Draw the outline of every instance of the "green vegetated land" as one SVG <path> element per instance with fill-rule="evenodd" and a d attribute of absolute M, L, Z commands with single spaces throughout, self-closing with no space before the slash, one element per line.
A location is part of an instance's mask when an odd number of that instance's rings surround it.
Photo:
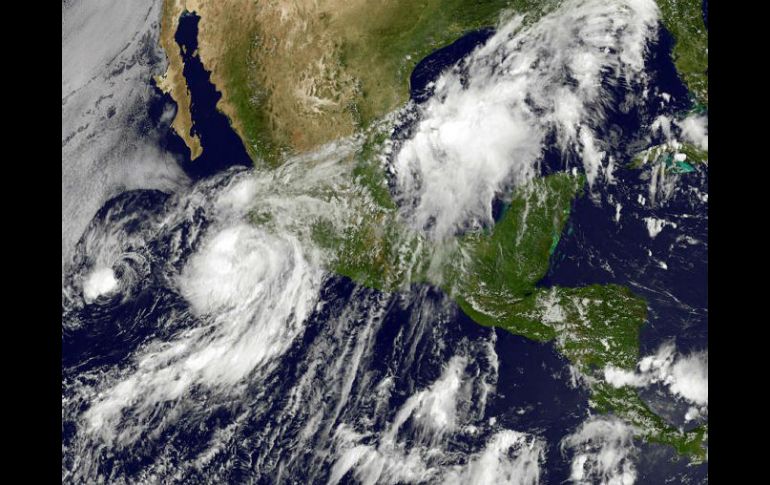
<path fill-rule="evenodd" d="M 707 162 L 708 158 L 708 152 L 697 147 L 691 143 L 683 142 L 674 147 L 671 143 L 667 143 L 653 146 L 642 151 L 635 156 L 629 165 L 632 168 L 640 168 L 648 163 L 656 164 L 660 164 L 668 171 L 680 174 L 694 172 L 697 165 Z M 686 157 L 682 160 L 677 160 L 677 154 L 681 154 Z"/>
<path fill-rule="evenodd" d="M 647 317 L 646 302 L 627 288 L 616 285 L 594 285 L 576 288 L 536 288 L 547 271 L 550 258 L 567 221 L 574 199 L 581 194 L 585 178 L 566 174 L 552 175 L 517 189 L 500 220 L 489 230 L 466 234 L 451 243 L 434 244 L 411 232 L 398 221 L 375 150 L 385 137 L 381 133 L 372 138 L 362 151 L 356 172 L 359 182 L 368 189 L 375 204 L 368 224 L 361 224 L 334 243 L 341 248 L 335 270 L 365 285 L 392 291 L 409 282 L 426 282 L 438 285 L 455 299 L 462 310 L 479 324 L 503 328 L 513 333 L 541 342 L 551 341 L 584 378 L 592 392 L 591 405 L 598 413 L 613 413 L 633 424 L 639 436 L 647 441 L 670 445 L 696 462 L 706 458 L 707 424 L 690 431 L 677 429 L 655 414 L 632 387 L 615 388 L 604 381 L 603 371 L 606 365 L 634 372 L 639 356 L 639 332 Z M 706 36 L 698 1 L 679 2 L 660 0 L 663 22 L 677 40 L 673 55 L 680 74 L 702 110 L 707 109 Z M 680 147 L 690 161 L 708 157 L 692 145 Z M 688 171 L 691 167 L 675 165 L 674 170 Z"/>
<path fill-rule="evenodd" d="M 496 25 L 503 11 L 526 15 L 526 22 L 533 22 L 562 3 L 562 0 L 395 0 L 387 2 L 300 0 L 284 16 L 282 3 L 261 4 L 248 0 L 235 0 L 225 8 L 220 2 L 205 0 L 165 0 L 161 42 L 169 57 L 169 69 L 161 86 L 173 96 L 179 106 L 174 126 L 194 153 L 200 152 L 199 142 L 188 134 L 189 102 L 185 83 L 181 76 L 182 63 L 174 42 L 175 17 L 187 9 L 194 9 L 201 17 L 200 56 L 222 96 L 218 106 L 229 118 L 253 159 L 274 166 L 281 164 L 287 154 L 305 152 L 336 139 L 370 127 L 373 122 L 408 100 L 410 74 L 417 63 L 430 53 L 453 42 L 468 32 Z M 657 0 L 663 25 L 674 35 L 673 56 L 677 70 L 700 108 L 708 109 L 708 34 L 703 21 L 700 0 Z"/>
<path fill-rule="evenodd" d="M 615 388 L 604 381 L 604 367 L 611 366 L 633 372 L 639 359 L 639 331 L 648 316 L 646 302 L 627 288 L 616 285 L 596 285 L 574 288 L 535 286 L 547 273 L 550 259 L 567 222 L 574 200 L 582 195 L 585 176 L 560 173 L 541 178 L 515 190 L 501 217 L 492 228 L 467 233 L 449 242 L 434 242 L 407 227 L 400 219 L 386 186 L 376 147 L 382 135 L 374 135 L 360 153 L 357 170 L 358 181 L 368 194 L 370 212 L 343 234 L 334 234 L 330 225 L 321 221 L 313 228 L 316 241 L 337 254 L 332 270 L 365 285 L 387 291 L 397 291 L 415 283 L 428 283 L 440 287 L 457 302 L 461 310 L 481 325 L 498 327 L 539 342 L 552 342 L 574 367 L 592 391 L 591 405 L 598 413 L 612 413 L 634 424 L 641 439 L 670 445 L 696 461 L 704 459 L 707 425 L 688 432 L 679 431 L 653 412 L 631 387 Z"/>
<path fill-rule="evenodd" d="M 555 6 L 559 2 L 551 0 L 396 0 L 383 10 L 382 15 L 372 16 L 369 25 L 362 35 L 348 40 L 342 46 L 343 64 L 349 67 L 361 81 L 361 88 L 354 102 L 354 109 L 359 116 L 360 128 L 367 127 L 373 121 L 407 101 L 409 94 L 409 78 L 413 69 L 420 60 L 436 50 L 452 43 L 465 34 L 475 30 L 496 25 L 503 10 L 507 9 L 519 13 L 527 13 L 533 20 Z"/>
<path fill-rule="evenodd" d="M 604 382 L 603 369 L 607 364 L 633 372 L 639 357 L 639 329 L 646 322 L 647 303 L 622 285 L 594 285 L 576 288 L 540 288 L 535 285 L 545 274 L 576 197 L 581 195 L 585 178 L 564 173 L 548 176 L 516 189 L 502 217 L 492 228 L 467 234 L 448 242 L 433 242 L 407 227 L 398 217 L 396 205 L 390 195 L 379 156 L 388 131 L 376 130 L 359 154 L 355 173 L 367 211 L 340 233 L 329 221 L 319 220 L 312 227 L 314 241 L 336 255 L 331 269 L 364 285 L 392 292 L 415 283 L 431 283 L 444 289 L 473 320 L 482 325 L 494 326 L 540 342 L 552 342 L 570 362 L 592 390 L 591 404 L 598 413 L 613 413 L 637 426 L 639 436 L 649 441 L 667 444 L 696 460 L 704 459 L 707 424 L 688 433 L 675 428 L 651 411 L 632 387 L 615 388 Z M 472 30 L 495 24 L 503 8 L 532 14 L 532 20 L 560 2 L 487 0 L 403 1 L 389 3 L 382 15 L 371 15 L 365 28 L 351 30 L 355 35 L 340 40 L 338 67 L 356 79 L 356 89 L 348 107 L 355 115 L 354 129 L 361 130 L 408 99 L 408 75 L 421 58 Z M 231 48 L 222 58 L 219 68 L 227 85 L 225 93 L 233 110 L 230 114 L 255 155 L 275 160 L 275 151 L 290 140 L 259 108 L 268 95 L 253 80 L 254 59 L 240 59 Z M 707 110 L 707 36 L 698 0 L 658 0 L 664 24 L 676 40 L 673 54 L 678 72 L 699 104 Z M 247 35 L 239 52 L 254 52 Z"/>
<path fill-rule="evenodd" d="M 410 73 L 421 59 L 472 31 L 497 25 L 501 12 L 508 10 L 529 15 L 528 20 L 533 21 L 558 4 L 560 0 L 396 0 L 385 2 L 347 1 L 297 2 L 302 6 L 291 16 L 278 20 L 267 13 L 273 6 L 252 11 L 247 0 L 237 0 L 235 6 L 250 13 L 240 17 L 204 1 L 195 4 L 203 25 L 212 27 L 202 29 L 201 56 L 223 96 L 219 106 L 230 119 L 252 158 L 272 166 L 280 165 L 287 154 L 304 152 L 367 127 L 408 100 Z M 307 95 L 299 95 L 292 85 L 303 84 L 310 86 Z M 294 31 L 303 33 L 301 38 L 290 37 Z M 205 48 L 215 43 L 218 48 Z"/>
<path fill-rule="evenodd" d="M 675 43 L 673 49 L 672 55 L 677 71 L 694 98 L 698 105 L 708 107 L 708 32 L 704 23 L 701 0 L 656 0 L 660 9 L 662 22 L 668 31 L 673 35 Z"/>
<path fill-rule="evenodd" d="M 364 128 L 408 99 L 410 74 L 415 65 L 428 54 L 458 39 L 468 32 L 496 24 L 503 9 L 528 14 L 528 21 L 534 21 L 558 5 L 561 1 L 511 0 L 399 0 L 381 5 L 362 22 L 350 20 L 360 12 L 351 12 L 351 17 L 324 25 L 339 40 L 333 53 L 337 77 L 350 80 L 349 95 L 332 97 L 336 102 L 344 104 L 343 108 L 327 115 L 338 122 L 338 129 L 325 129 L 318 134 L 318 122 L 302 125 L 301 119 L 295 119 L 290 108 L 280 109 L 283 102 L 257 81 L 260 77 L 255 69 L 262 61 L 253 46 L 253 38 L 260 38 L 259 25 L 240 30 L 252 34 L 236 36 L 242 45 L 234 45 L 225 51 L 220 63 L 224 81 L 227 85 L 226 100 L 232 107 L 232 113 L 253 157 L 261 157 L 273 164 L 279 163 L 282 153 L 310 148 L 306 142 L 293 139 L 291 130 L 303 130 L 311 140 L 322 143 L 353 130 Z M 698 104 L 708 107 L 708 33 L 703 22 L 700 0 L 657 0 L 663 24 L 676 39 L 672 54 L 677 70 Z M 292 117 L 291 124 L 281 125 L 281 119 L 287 116 Z"/>

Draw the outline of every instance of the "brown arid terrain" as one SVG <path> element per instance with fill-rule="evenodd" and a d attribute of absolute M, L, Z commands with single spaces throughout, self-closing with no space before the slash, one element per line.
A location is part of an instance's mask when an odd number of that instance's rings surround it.
<path fill-rule="evenodd" d="M 191 101 L 189 91 L 183 73 L 183 61 L 177 44 L 174 38 L 178 25 L 178 20 L 184 8 L 183 2 L 171 1 L 164 2 L 161 26 L 160 44 L 166 53 L 168 61 L 167 71 L 155 79 L 158 86 L 163 92 L 171 95 L 177 105 L 177 112 L 172 125 L 174 129 L 180 136 L 191 151 L 191 158 L 195 160 L 202 152 L 201 144 L 198 137 L 190 133 L 192 122 L 190 110 Z"/>
<path fill-rule="evenodd" d="M 211 74 L 211 81 L 222 94 L 217 108 L 228 117 L 254 162 L 276 166 L 289 154 L 303 153 L 362 128 L 408 101 L 409 75 L 417 62 L 435 50 L 452 42 L 470 31 L 497 24 L 502 15 L 525 13 L 531 22 L 558 4 L 557 0 L 165 0 L 161 25 L 160 42 L 168 57 L 168 71 L 157 80 L 159 87 L 177 102 L 178 110 L 173 126 L 190 149 L 193 160 L 203 151 L 199 139 L 191 134 L 190 95 L 182 72 L 183 61 L 174 37 L 180 16 L 186 11 L 199 15 L 198 53 L 204 66 Z M 674 55 L 679 72 L 698 103 L 707 106 L 707 36 L 697 1 L 658 0 L 663 22 L 677 40 Z"/>
<path fill-rule="evenodd" d="M 189 93 L 182 74 L 182 59 L 174 37 L 180 16 L 186 11 L 199 15 L 199 55 L 213 82 L 222 95 L 218 107 L 229 119 L 255 161 L 262 159 L 273 165 L 279 164 L 283 154 L 305 152 L 337 138 L 349 135 L 408 100 L 408 76 L 416 63 L 433 50 L 449 43 L 468 31 L 496 23 L 501 12 L 510 4 L 527 4 L 531 2 L 496 0 L 476 1 L 400 0 L 381 2 L 366 0 L 231 0 L 226 2 L 206 0 L 167 0 L 162 20 L 161 43 L 168 56 L 168 71 L 159 81 L 159 86 L 173 97 L 179 107 L 174 127 L 190 148 L 194 158 L 201 153 L 200 141 L 190 135 Z"/>

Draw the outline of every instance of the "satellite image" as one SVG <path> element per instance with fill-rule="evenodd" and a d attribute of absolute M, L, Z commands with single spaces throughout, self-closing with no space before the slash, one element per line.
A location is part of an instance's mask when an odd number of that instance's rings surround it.
<path fill-rule="evenodd" d="M 687 0 L 62 0 L 62 202 L 61 483 L 150 484 L 708 484 L 708 1 Z"/>

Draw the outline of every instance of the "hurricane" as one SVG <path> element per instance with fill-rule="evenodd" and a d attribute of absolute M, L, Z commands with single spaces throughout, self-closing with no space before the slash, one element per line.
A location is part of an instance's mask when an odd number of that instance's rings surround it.
<path fill-rule="evenodd" d="M 632 483 L 655 472 L 645 471 L 634 425 L 589 409 L 589 380 L 563 355 L 560 341 L 537 341 L 474 322 L 458 305 L 447 276 L 403 279 L 396 287 L 378 288 L 339 273 L 346 254 L 329 234 L 356 234 L 379 202 L 361 182 L 357 159 L 370 133 L 357 133 L 301 155 L 289 154 L 280 166 L 232 167 L 190 182 L 174 169 L 168 179 L 104 192 L 99 206 L 67 256 L 62 289 L 62 481 L 68 483 L 434 483 L 480 484 L 595 483 Z M 650 267 L 678 263 L 657 253 L 643 268 L 611 259 L 621 252 L 599 253 L 604 234 L 627 227 L 648 242 L 635 248 L 645 256 L 661 240 L 679 248 L 704 248 L 703 220 L 689 215 L 707 204 L 707 177 L 701 172 L 686 175 L 652 165 L 631 175 L 618 168 L 620 159 L 631 159 L 643 142 L 691 143 L 708 150 L 707 117 L 659 118 L 666 109 L 648 71 L 652 45 L 658 41 L 660 11 L 653 0 L 567 0 L 538 19 L 504 11 L 492 36 L 434 79 L 426 102 L 409 101 L 378 123 L 391 129 L 376 163 L 387 175 L 387 192 L 394 199 L 402 274 L 422 275 L 419 263 L 438 268 L 449 264 L 453 238 L 495 227 L 500 203 L 507 208 L 517 190 L 533 190 L 531 182 L 551 173 L 585 174 L 587 195 L 571 208 L 607 222 L 595 237 L 579 219 L 551 249 L 584 243 L 588 248 L 575 273 L 597 275 L 601 283 L 623 283 L 650 297 L 663 294 L 659 284 L 639 276 Z M 637 390 L 652 402 L 664 395 L 678 403 L 672 413 L 691 423 L 708 416 L 708 351 L 667 339 L 663 346 L 643 349 L 635 371 L 608 366 L 599 370 L 609 385 Z M 606 124 L 630 113 L 638 117 L 638 133 L 620 135 Z M 572 264 L 568 255 L 546 275 L 547 284 L 564 284 L 558 269 Z M 556 302 L 546 323 L 555 327 L 566 317 Z M 164 164 L 142 162 L 149 172 Z M 682 312 L 699 313 L 680 301 Z M 429 252 L 427 264 L 414 255 Z"/>

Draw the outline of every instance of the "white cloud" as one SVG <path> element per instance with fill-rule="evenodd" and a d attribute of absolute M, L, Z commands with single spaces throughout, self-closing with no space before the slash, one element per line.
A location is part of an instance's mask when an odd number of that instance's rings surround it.
<path fill-rule="evenodd" d="M 655 354 L 646 356 L 639 361 L 636 372 L 620 369 L 610 366 L 605 367 L 604 372 L 605 380 L 615 387 L 629 386 L 640 387 L 658 383 L 665 385 L 673 395 L 677 396 L 696 406 L 695 410 L 687 412 L 693 419 L 698 416 L 707 414 L 708 406 L 708 351 L 697 351 L 686 355 L 678 354 L 672 341 L 660 346 Z"/>
<path fill-rule="evenodd" d="M 697 407 L 693 406 L 689 407 L 685 415 L 685 421 L 687 422 L 698 419 L 701 415 L 700 411 Z"/>
<path fill-rule="evenodd" d="M 152 342 L 136 356 L 136 369 L 102 394 L 85 414 L 90 429 L 108 438 L 131 443 L 142 428 L 121 424 L 122 409 L 132 407 L 135 419 L 146 419 L 153 411 L 155 403 L 180 399 L 194 384 L 218 388 L 234 385 L 256 368 L 284 352 L 303 328 L 304 321 L 313 308 L 323 272 L 308 262 L 298 242 L 289 238 L 272 235 L 252 226 L 240 225 L 216 231 L 205 241 L 201 250 L 192 257 L 178 280 L 181 291 L 205 324 L 187 329 L 168 342 Z"/>
<path fill-rule="evenodd" d="M 100 267 L 95 269 L 88 275 L 83 287 L 84 294 L 86 301 L 92 301 L 102 295 L 106 295 L 112 293 L 118 286 L 118 282 L 111 268 L 104 267 Z"/>
<path fill-rule="evenodd" d="M 689 401 L 699 405 L 708 405 L 708 354 L 705 352 L 699 352 L 677 359 L 671 371 L 672 380 L 670 384 L 670 388 L 672 392 L 683 397 Z"/>
<path fill-rule="evenodd" d="M 426 389 L 416 393 L 407 400 L 396 415 L 389 431 L 384 434 L 385 441 L 393 441 L 397 432 L 410 417 L 414 419 L 416 424 L 426 439 L 430 441 L 435 441 L 445 433 L 455 430 L 457 426 L 457 417 L 456 408 L 458 399 L 466 399 L 470 398 L 464 393 L 460 396 L 464 370 L 468 361 L 463 357 L 455 356 L 450 360 L 439 379 Z"/>
<path fill-rule="evenodd" d="M 163 70 L 165 58 L 158 43 L 159 20 L 162 3 L 155 0 L 117 1 L 81 0 L 62 3 L 62 167 L 62 272 L 70 264 L 76 244 L 92 218 L 107 199 L 127 190 L 138 189 L 153 189 L 172 191 L 187 184 L 187 178 L 171 155 L 158 146 L 156 133 L 147 133 L 148 107 L 155 94 L 148 81 Z"/>
<path fill-rule="evenodd" d="M 545 444 L 543 440 L 528 434 L 510 430 L 504 430 L 497 433 L 490 438 L 483 450 L 479 453 L 470 457 L 467 465 L 455 468 L 439 481 L 444 484 L 471 485 L 535 485 L 540 483 L 541 465 L 544 460 Z"/>
<path fill-rule="evenodd" d="M 676 123 L 681 130 L 683 138 L 699 147 L 703 150 L 708 151 L 708 117 L 704 115 L 691 115 Z"/>
<path fill-rule="evenodd" d="M 546 135 L 555 131 L 560 149 L 580 154 L 591 184 L 603 171 L 603 143 L 595 137 L 591 127 L 602 122 L 606 86 L 624 80 L 632 83 L 644 81 L 643 54 L 648 41 L 656 32 L 657 8 L 654 2 L 646 0 L 608 2 L 601 0 L 571 0 L 531 26 L 522 27 L 521 18 L 515 18 L 500 26 L 496 34 L 466 59 L 467 74 L 457 69 L 448 70 L 436 81 L 435 96 L 417 108 L 419 116 L 413 137 L 402 144 L 393 164 L 405 217 L 416 227 L 437 238 L 443 238 L 463 228 L 492 222 L 491 202 L 499 193 L 506 193 L 512 186 L 535 176 Z M 578 82 L 573 85 L 568 82 L 567 75 Z"/>
<path fill-rule="evenodd" d="M 561 444 L 563 453 L 569 450 L 573 452 L 570 481 L 576 484 L 629 485 L 634 483 L 637 475 L 633 459 L 636 451 L 633 442 L 633 428 L 615 417 L 594 417 L 582 424 L 573 434 L 566 437 Z"/>
<path fill-rule="evenodd" d="M 682 140 L 690 142 L 704 150 L 708 151 L 708 139 L 707 130 L 708 118 L 703 115 L 691 115 L 681 120 L 676 120 L 667 115 L 659 115 L 649 127 L 653 134 L 661 133 L 666 140 L 661 145 L 644 153 L 642 158 L 645 163 L 652 160 L 659 160 L 662 153 L 672 152 L 674 161 L 683 162 L 687 159 L 686 154 L 679 151 L 683 148 Z M 667 164 L 661 163 L 655 163 L 651 170 L 648 189 L 650 202 L 653 204 L 667 200 L 672 196 L 677 185 L 678 176 L 676 171 L 669 170 Z M 648 229 L 651 223 L 648 219 Z M 652 238 L 653 231 L 649 230 Z"/>
<path fill-rule="evenodd" d="M 664 219 L 660 219 L 652 217 L 645 217 L 644 219 L 650 238 L 654 239 L 663 229 L 664 227 L 669 226 L 675 228 L 677 227 L 677 224 Z"/>
<path fill-rule="evenodd" d="M 634 373 L 634 372 L 621 369 L 610 366 L 604 368 L 604 376 L 606 381 L 615 387 L 632 386 L 636 387 L 642 385 L 644 381 L 643 377 Z"/>
<path fill-rule="evenodd" d="M 462 456 L 468 460 L 463 464 L 447 465 L 445 461 L 457 461 L 458 456 L 453 456 L 440 448 L 416 444 L 408 448 L 401 445 L 387 444 L 378 446 L 357 444 L 363 437 L 347 427 L 337 429 L 336 440 L 343 446 L 343 451 L 333 466 L 328 483 L 335 484 L 352 471 L 353 476 L 361 483 L 367 484 L 384 483 L 416 483 L 486 485 L 535 485 L 540 483 L 541 467 L 544 461 L 545 443 L 542 439 L 529 434 L 510 430 L 502 430 L 492 435 L 480 452 Z"/>
<path fill-rule="evenodd" d="M 150 419 L 157 403 L 178 401 L 197 385 L 225 394 L 253 372 L 268 370 L 303 331 L 305 321 L 315 307 L 324 273 L 324 253 L 310 243 L 308 219 L 316 219 L 320 214 L 345 220 L 343 208 L 330 208 L 327 201 L 307 196 L 306 183 L 315 184 L 319 177 L 332 184 L 347 168 L 331 169 L 322 163 L 310 167 L 291 163 L 274 172 L 231 172 L 200 182 L 188 193 L 178 195 L 167 204 L 169 211 L 156 219 L 147 217 L 144 229 L 128 237 L 120 224 L 97 226 L 89 237 L 86 258 L 104 262 L 124 252 L 124 244 L 139 247 L 178 230 L 189 234 L 183 244 L 178 233 L 172 238 L 167 259 L 167 277 L 189 303 L 200 324 L 187 327 L 168 340 L 151 340 L 134 354 L 132 368 L 104 379 L 101 390 L 83 416 L 87 429 L 104 442 L 131 443 L 144 432 L 143 422 Z M 115 288 L 108 268 L 86 276 L 84 291 L 86 298 Z M 272 215 L 273 224 L 258 226 L 247 220 L 254 206 Z M 195 249 L 179 272 L 172 265 L 193 242 Z M 213 219 L 202 228 L 197 221 L 200 212 Z"/>
<path fill-rule="evenodd" d="M 672 137 L 671 129 L 671 125 L 672 121 L 671 117 L 666 115 L 658 115 L 653 122 L 650 127 L 652 132 L 656 132 L 660 130 L 667 140 Z"/>
<path fill-rule="evenodd" d="M 337 427 L 334 437 L 336 457 L 328 483 L 337 484 L 348 474 L 364 484 L 385 483 L 427 483 L 484 485 L 488 484 L 533 485 L 539 482 L 546 444 L 541 438 L 525 433 L 503 429 L 491 434 L 482 448 L 474 453 L 455 452 L 445 449 L 449 436 L 476 436 L 485 425 L 476 419 L 477 411 L 482 410 L 475 396 L 488 387 L 490 378 L 496 379 L 496 354 L 492 348 L 485 348 L 487 357 L 490 361 L 490 368 L 480 374 L 466 372 L 470 360 L 463 354 L 456 355 L 449 360 L 438 379 L 427 387 L 416 392 L 406 400 L 383 431 L 373 441 L 372 434 L 355 431 L 352 426 L 344 423 Z"/>

